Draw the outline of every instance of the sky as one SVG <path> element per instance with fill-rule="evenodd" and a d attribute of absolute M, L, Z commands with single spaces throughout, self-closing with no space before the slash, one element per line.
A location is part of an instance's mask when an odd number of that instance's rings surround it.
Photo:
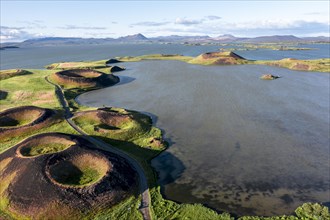
<path fill-rule="evenodd" d="M 320 1 L 292 0 L 283 1 L 277 0 L 237 1 L 159 1 L 55 1 L 30 1 L 0 0 L 1 11 L 1 42 L 10 42 L 21 41 L 32 38 L 49 37 L 116 38 L 117 37 L 141 33 L 147 37 L 174 35 L 207 35 L 213 37 L 225 34 L 229 34 L 240 37 L 251 37 L 273 35 L 295 35 L 300 37 L 319 36 L 329 36 L 330 6 L 329 0 Z"/>

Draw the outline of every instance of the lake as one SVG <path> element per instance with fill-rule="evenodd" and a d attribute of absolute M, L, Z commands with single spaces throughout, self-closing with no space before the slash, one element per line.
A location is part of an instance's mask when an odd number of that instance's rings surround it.
<path fill-rule="evenodd" d="M 44 68 L 44 66 L 55 62 L 74 61 L 107 59 L 119 56 L 136 56 L 156 53 L 169 54 L 180 54 L 188 56 L 196 56 L 205 52 L 216 51 L 220 48 L 231 48 L 234 46 L 204 45 L 206 46 L 187 46 L 179 44 L 109 44 L 105 45 L 89 45 L 57 46 L 35 47 L 26 47 L 2 50 L 0 50 L 0 69 L 21 68 Z M 313 48 L 313 50 L 301 51 L 276 51 L 263 49 L 248 51 L 236 51 L 234 52 L 248 59 L 259 59 L 264 60 L 289 58 L 304 59 L 314 59 L 330 57 L 330 44 L 305 44 L 298 47 Z"/>
<path fill-rule="evenodd" d="M 296 207 L 307 201 L 329 202 L 329 73 L 323 73 L 294 71 L 282 68 L 254 65 L 224 66 L 206 66 L 192 65 L 176 61 L 145 61 L 136 63 L 125 63 L 127 70 L 118 74 L 123 83 L 115 86 L 82 94 L 77 99 L 80 103 L 90 106 L 117 106 L 151 113 L 157 116 L 157 126 L 165 130 L 165 136 L 171 143 L 170 148 L 151 162 L 159 174 L 159 181 L 167 198 L 181 202 L 196 202 L 203 203 L 217 210 L 232 212 L 239 215 L 248 214 L 268 215 L 292 213 Z M 258 79 L 265 72 L 283 77 L 273 81 L 265 81 Z"/>
<path fill-rule="evenodd" d="M 165 137 L 171 144 L 170 148 L 152 161 L 153 166 L 159 174 L 159 182 L 166 197 L 175 201 L 192 203 L 197 202 L 205 204 L 217 210 L 231 212 L 238 215 L 249 214 L 267 215 L 292 213 L 296 207 L 306 201 L 329 202 L 329 73 L 323 73 L 294 71 L 282 68 L 254 65 L 226 66 L 205 66 L 191 65 L 176 61 L 148 61 L 150 62 L 122 63 L 128 70 L 118 73 L 122 81 L 118 85 L 84 94 L 78 97 L 78 101 L 89 106 L 115 106 L 147 112 L 153 116 L 157 126 L 165 131 Z M 218 50 L 221 46 L 197 46 L 146 44 L 115 44 L 109 45 L 65 46 L 51 47 L 28 47 L 0 51 L 0 69 L 19 68 L 42 68 L 46 65 L 55 62 L 107 59 L 117 56 L 131 56 L 155 53 L 180 54 L 194 56 L 204 52 Z M 313 59 L 329 57 L 329 44 L 325 45 L 300 45 L 304 47 L 315 47 L 315 50 L 301 51 L 273 51 L 269 50 L 237 51 L 238 54 L 250 59 L 279 59 L 290 57 L 301 59 Z M 258 78 L 265 73 L 279 75 L 283 78 L 272 81 L 263 81 Z"/>

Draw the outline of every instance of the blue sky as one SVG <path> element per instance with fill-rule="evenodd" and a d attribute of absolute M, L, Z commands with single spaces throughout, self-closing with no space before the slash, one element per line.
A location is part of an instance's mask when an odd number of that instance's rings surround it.
<path fill-rule="evenodd" d="M 20 41 L 31 38 L 53 36 L 95 38 L 116 37 L 140 33 L 148 37 L 152 37 L 164 35 L 203 35 L 216 36 L 224 34 L 231 34 L 242 37 L 250 37 L 266 35 L 286 35 L 291 34 L 299 36 L 329 36 L 329 1 L 227 1 L 62 1 L 29 1 L 1 0 L 1 42 L 14 41 Z"/>

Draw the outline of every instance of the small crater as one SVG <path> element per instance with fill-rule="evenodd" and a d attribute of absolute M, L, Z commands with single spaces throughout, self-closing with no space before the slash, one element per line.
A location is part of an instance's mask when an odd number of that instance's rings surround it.
<path fill-rule="evenodd" d="M 96 183 L 102 179 L 110 169 L 110 165 L 105 158 L 95 155 L 91 154 L 84 154 L 76 156 L 72 158 L 62 158 L 58 160 L 53 164 L 50 165 L 49 170 L 49 177 L 56 183 L 62 186 L 67 187 L 82 187 L 90 185 Z"/>

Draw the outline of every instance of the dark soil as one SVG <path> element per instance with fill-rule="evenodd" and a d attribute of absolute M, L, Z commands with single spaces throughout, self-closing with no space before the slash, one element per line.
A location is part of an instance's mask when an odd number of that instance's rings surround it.
<path fill-rule="evenodd" d="M 13 158 L 12 161 L 3 169 L 2 178 L 16 172 L 16 176 L 5 191 L 10 202 L 10 207 L 19 213 L 33 217 L 42 212 L 51 204 L 55 201 L 60 206 L 68 206 L 83 213 L 87 210 L 91 211 L 101 207 L 108 208 L 121 201 L 130 195 L 136 193 L 137 189 L 137 176 L 135 171 L 126 160 L 118 156 L 108 152 L 100 150 L 96 150 L 90 142 L 80 136 L 70 135 L 59 133 L 46 133 L 31 137 L 1 154 L 0 155 L 0 161 L 4 160 L 7 158 Z M 113 166 L 100 181 L 85 187 L 63 187 L 52 180 L 47 173 L 48 168 L 58 161 L 66 158 L 77 157 L 83 154 L 96 154 L 100 157 L 104 158 Z M 48 135 L 55 137 L 69 139 L 77 143 L 67 149 L 58 153 L 41 155 L 33 158 L 23 158 L 18 156 L 16 152 L 19 147 L 27 142 Z M 58 217 L 61 217 L 61 212 L 58 212 Z"/>

